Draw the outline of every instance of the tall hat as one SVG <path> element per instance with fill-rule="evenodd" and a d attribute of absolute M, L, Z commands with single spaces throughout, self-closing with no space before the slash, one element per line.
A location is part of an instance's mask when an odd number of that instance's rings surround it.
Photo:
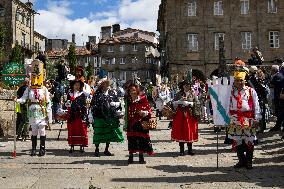
<path fill-rule="evenodd" d="M 44 65 L 40 60 L 36 59 L 32 61 L 31 66 L 31 88 L 35 89 L 39 89 L 43 87 L 44 85 L 44 69 L 43 65 Z"/>
<path fill-rule="evenodd" d="M 240 80 L 245 80 L 247 73 L 244 71 L 236 71 L 234 74 L 234 78 Z"/>

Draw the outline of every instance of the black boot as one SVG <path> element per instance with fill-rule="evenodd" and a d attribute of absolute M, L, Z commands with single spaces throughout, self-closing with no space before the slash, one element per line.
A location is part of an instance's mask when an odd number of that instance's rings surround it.
<path fill-rule="evenodd" d="M 184 156 L 185 155 L 184 150 L 184 143 L 182 142 L 179 143 L 180 149 L 180 156 Z"/>
<path fill-rule="evenodd" d="M 31 136 L 32 144 L 31 156 L 35 156 L 36 154 L 37 139 L 37 136 Z"/>
<path fill-rule="evenodd" d="M 128 164 L 133 164 L 134 160 L 133 162 L 133 153 L 130 153 L 129 155 Z"/>
<path fill-rule="evenodd" d="M 114 155 L 110 153 L 109 150 L 109 143 L 106 143 L 106 147 L 104 153 L 105 156 L 112 156 Z"/>
<path fill-rule="evenodd" d="M 100 157 L 99 149 L 99 145 L 97 143 L 96 146 L 95 155 L 94 153 L 95 157 Z"/>
<path fill-rule="evenodd" d="M 146 160 L 145 162 L 143 153 L 139 153 L 139 164 L 146 164 Z"/>
<path fill-rule="evenodd" d="M 193 155 L 196 153 L 193 153 L 192 148 L 192 143 L 188 143 L 187 146 L 188 144 L 188 155 L 194 156 Z"/>
<path fill-rule="evenodd" d="M 44 156 L 45 154 L 45 146 L 46 136 L 40 136 L 40 149 L 39 156 Z"/>
<path fill-rule="evenodd" d="M 84 150 L 84 146 L 80 146 L 80 152 L 82 153 L 86 152 Z"/>
<path fill-rule="evenodd" d="M 235 168 L 241 168 L 246 166 L 246 159 L 244 153 L 245 152 L 243 144 L 242 145 L 238 145 L 237 148 L 237 156 L 239 161 L 238 162 L 234 167 Z"/>
<path fill-rule="evenodd" d="M 74 145 L 71 145 L 69 152 L 69 153 L 73 153 L 74 151 Z"/>
<path fill-rule="evenodd" d="M 250 170 L 251 169 L 253 168 L 252 164 L 253 156 L 254 147 L 253 146 L 250 148 L 247 147 L 246 154 L 246 162 L 247 160 L 246 168 Z"/>

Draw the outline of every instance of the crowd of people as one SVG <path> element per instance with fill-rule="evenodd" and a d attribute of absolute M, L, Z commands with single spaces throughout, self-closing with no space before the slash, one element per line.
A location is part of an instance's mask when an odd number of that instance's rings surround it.
<path fill-rule="evenodd" d="M 16 99 L 18 116 L 17 129 L 18 140 L 25 140 L 29 138 L 29 125 L 32 131 L 31 139 L 32 143 L 31 155 L 35 157 L 37 146 L 37 136 L 40 135 L 40 145 L 39 156 L 45 156 L 46 128 L 52 129 L 52 124 L 67 121 L 69 153 L 73 153 L 76 145 L 80 147 L 80 152 L 83 153 L 85 148 L 89 146 L 88 141 L 88 128 L 91 124 L 93 128 L 93 142 L 95 146 L 94 157 L 100 157 L 100 144 L 105 144 L 104 156 L 113 156 L 109 149 L 111 143 L 122 143 L 125 139 L 122 131 L 126 131 L 129 155 L 128 164 L 134 163 L 134 153 L 139 153 L 139 163 L 145 164 L 144 154 L 154 155 L 149 130 L 144 127 L 153 117 L 170 119 L 171 140 L 178 142 L 181 157 L 186 154 L 184 145 L 187 144 L 188 148 L 187 155 L 194 155 L 193 148 L 193 143 L 198 141 L 198 122 L 212 123 L 212 105 L 206 82 L 193 77 L 184 79 L 178 83 L 171 83 L 166 79 L 159 81 L 154 85 L 150 83 L 141 84 L 136 78 L 123 84 L 115 79 L 109 79 L 104 75 L 93 77 L 88 80 L 84 78 L 84 68 L 80 66 L 77 67 L 75 76 L 69 74 L 61 73 L 63 69 L 59 69 L 59 76 L 54 80 L 44 81 L 44 67 L 42 62 L 36 59 L 32 63 L 31 78 L 26 80 L 18 90 Z M 272 66 L 270 73 L 260 67 L 252 66 L 248 69 L 242 66 L 234 73 L 235 80 L 230 99 L 230 110 L 231 122 L 227 129 L 228 137 L 232 140 L 233 147 L 236 151 L 239 161 L 234 167 L 238 168 L 243 167 L 252 168 L 253 151 L 257 133 L 265 132 L 267 124 L 274 114 L 277 118 L 276 125 L 269 131 L 280 131 L 284 126 L 284 63 L 280 66 Z M 70 83 L 67 87 L 61 83 L 66 80 Z M 120 128 L 123 119 L 124 124 L 123 129 Z M 212 76 L 212 81 L 218 77 Z"/>

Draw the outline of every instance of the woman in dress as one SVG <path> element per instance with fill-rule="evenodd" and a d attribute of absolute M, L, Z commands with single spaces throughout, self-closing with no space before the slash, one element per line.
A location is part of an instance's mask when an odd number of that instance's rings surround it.
<path fill-rule="evenodd" d="M 100 143 L 106 143 L 104 154 L 106 156 L 110 156 L 114 155 L 110 153 L 109 148 L 110 142 L 123 142 L 124 140 L 122 132 L 120 128 L 120 123 L 119 119 L 122 117 L 121 105 L 115 91 L 110 89 L 110 81 L 105 78 L 98 81 L 98 87 L 94 95 L 91 103 L 92 115 L 94 119 L 93 124 L 94 134 L 93 138 L 93 142 L 96 147 L 95 153 L 95 157 L 100 157 L 99 148 Z"/>
<path fill-rule="evenodd" d="M 138 85 L 132 84 L 127 88 L 126 99 L 127 97 L 126 105 L 125 124 L 126 122 L 127 135 L 129 155 L 128 163 L 131 164 L 133 163 L 133 153 L 139 153 L 139 164 L 145 164 L 144 155 L 142 154 L 146 153 L 149 155 L 153 155 L 153 150 L 150 138 L 149 131 L 142 128 L 142 121 L 146 120 L 151 118 L 151 113 L 152 113 L 150 105 L 148 101 L 144 95 L 143 96 L 139 95 L 140 91 Z"/>
<path fill-rule="evenodd" d="M 180 85 L 180 90 L 176 95 L 173 104 L 176 109 L 176 114 L 174 118 L 173 119 L 173 126 L 171 136 L 173 141 L 179 142 L 180 150 L 180 155 L 183 156 L 185 155 L 184 150 L 184 143 L 187 143 L 188 147 L 188 155 L 195 155 L 192 151 L 192 143 L 198 141 L 198 124 L 199 108 L 196 107 L 199 105 L 197 97 L 192 89 L 192 87 L 190 83 L 186 81 L 182 81 Z"/>
<path fill-rule="evenodd" d="M 69 152 L 72 153 L 74 152 L 74 146 L 80 146 L 80 152 L 84 153 L 84 147 L 88 147 L 87 119 L 88 120 L 86 104 L 86 96 L 84 92 L 83 91 L 84 84 L 82 81 L 78 80 L 76 81 L 72 81 L 70 86 L 71 90 L 67 97 L 67 101 L 66 106 L 68 109 L 68 118 L 67 122 L 68 134 L 68 143 L 71 147 Z"/>

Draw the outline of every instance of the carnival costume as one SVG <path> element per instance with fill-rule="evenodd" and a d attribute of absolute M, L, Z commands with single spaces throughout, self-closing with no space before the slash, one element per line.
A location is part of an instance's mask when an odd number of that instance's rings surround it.
<path fill-rule="evenodd" d="M 80 146 L 80 151 L 84 153 L 84 147 L 88 147 L 88 140 L 87 125 L 88 117 L 86 103 L 86 96 L 84 92 L 83 91 L 84 83 L 79 80 L 77 81 L 72 81 L 70 86 L 71 90 L 67 97 L 67 100 L 66 107 L 68 107 L 68 118 L 67 122 L 68 134 L 68 143 L 71 147 L 70 152 L 71 154 L 74 150 L 74 146 Z M 78 81 L 80 84 L 80 90 L 78 91 L 74 91 L 74 86 Z"/>
<path fill-rule="evenodd" d="M 252 169 L 252 163 L 254 147 L 254 140 L 256 140 L 257 124 L 254 124 L 261 118 L 258 97 L 256 92 L 252 87 L 245 86 L 241 89 L 237 89 L 239 88 L 233 86 L 230 99 L 230 108 L 229 110 L 231 119 L 229 128 L 228 129 L 229 138 L 233 139 L 233 148 L 236 149 L 239 162 L 234 166 L 237 168 L 243 167 L 247 167 L 248 169 Z M 246 73 L 241 71 L 242 72 L 236 72 L 234 76 L 236 80 L 245 80 Z"/>
<path fill-rule="evenodd" d="M 119 120 L 122 115 L 121 108 L 121 103 L 120 103 L 116 93 L 114 90 L 108 89 L 104 92 L 100 87 L 103 82 L 110 82 L 106 79 L 102 79 L 98 84 L 98 88 L 95 93 L 92 100 L 91 105 L 92 115 L 94 120 L 93 124 L 94 134 L 93 138 L 93 142 L 96 146 L 95 155 L 97 158 L 99 155 L 99 143 L 106 143 L 106 148 L 104 154 L 108 156 L 112 155 L 108 150 L 110 142 L 123 142 L 124 140 L 122 132 L 120 128 L 120 122 Z"/>
<path fill-rule="evenodd" d="M 180 86 L 180 90 L 176 95 L 173 104 L 176 109 L 176 114 L 173 119 L 173 124 L 171 136 L 172 140 L 179 142 L 180 148 L 180 155 L 183 156 L 184 154 L 184 143 L 188 143 L 188 154 L 191 155 L 195 155 L 192 151 L 192 143 L 198 141 L 198 117 L 199 115 L 198 100 L 194 93 L 195 92 L 191 89 L 190 91 L 186 92 L 184 91 L 183 86 L 186 85 L 190 85 L 187 81 L 183 81 Z"/>
<path fill-rule="evenodd" d="M 146 120 L 151 118 L 151 115 L 152 111 L 149 103 L 146 97 L 147 96 L 138 96 L 136 100 L 134 101 L 129 100 L 131 99 L 127 99 L 126 103 L 126 107 L 125 126 L 127 130 L 128 149 L 130 156 L 128 161 L 131 163 L 133 162 L 133 153 L 139 153 L 139 162 L 141 163 L 145 163 L 144 159 L 143 154 L 146 153 L 149 155 L 154 155 L 153 150 L 150 138 L 149 131 L 150 130 L 144 130 L 142 126 L 142 121 L 146 121 Z M 143 116 L 139 114 L 142 110 L 143 112 Z"/>
<path fill-rule="evenodd" d="M 23 95 L 20 99 L 17 99 L 17 102 L 23 104 L 27 101 L 29 105 L 28 115 L 29 119 L 29 123 L 32 129 L 32 150 L 31 155 L 34 156 L 36 155 L 37 138 L 38 132 L 40 136 L 40 150 L 39 155 L 44 157 L 45 153 L 45 147 L 46 135 L 45 128 L 48 124 L 48 119 L 47 115 L 51 108 L 51 104 L 48 90 L 43 85 L 44 80 L 44 76 L 43 63 L 38 60 L 34 60 L 32 63 L 31 86 L 26 89 Z"/>

